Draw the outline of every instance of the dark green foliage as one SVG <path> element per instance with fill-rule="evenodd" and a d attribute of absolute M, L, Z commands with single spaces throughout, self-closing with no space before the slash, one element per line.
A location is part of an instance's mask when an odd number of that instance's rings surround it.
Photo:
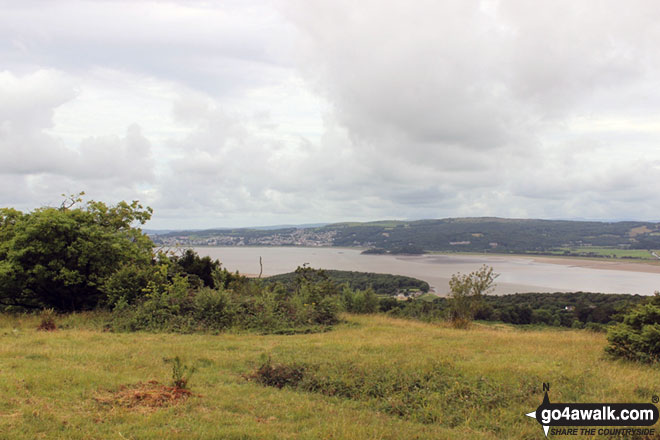
<path fill-rule="evenodd" d="M 293 293 L 305 293 L 307 302 L 319 303 L 320 308 L 328 311 L 327 316 L 335 315 L 341 309 L 353 313 L 374 313 L 378 311 L 378 298 L 372 287 L 367 287 L 362 290 L 353 286 L 358 285 L 363 286 L 373 280 L 380 280 L 382 286 L 384 282 L 407 282 L 406 277 L 385 276 L 378 274 L 342 271 L 329 271 L 311 268 L 305 265 L 299 267 L 292 273 L 268 278 L 264 281 L 268 284 L 282 280 L 286 283 L 279 285 Z M 344 281 L 341 286 L 338 281 Z"/>
<path fill-rule="evenodd" d="M 491 315 L 487 317 L 479 317 L 478 319 L 492 320 L 515 324 L 542 324 L 558 326 L 571 327 L 574 321 L 578 321 L 584 324 L 591 322 L 599 324 L 607 324 L 620 318 L 620 314 L 631 306 L 642 301 L 645 297 L 638 295 L 614 294 L 607 294 L 583 292 L 562 292 L 560 293 L 531 293 L 497 296 L 489 296 L 484 299 L 485 303 L 493 308 Z M 533 312 L 530 321 L 528 308 Z"/>
<path fill-rule="evenodd" d="M 369 288 L 365 290 L 353 290 L 348 287 L 345 287 L 342 292 L 342 302 L 345 310 L 352 313 L 368 314 L 369 313 L 376 313 L 378 310 L 379 301 L 373 289 Z"/>
<path fill-rule="evenodd" d="M 135 265 L 127 264 L 122 266 L 115 272 L 106 279 L 101 289 L 105 294 L 105 299 L 102 305 L 113 308 L 122 303 L 129 304 L 135 303 L 145 292 L 150 282 L 162 275 L 157 265 L 153 264 Z"/>
<path fill-rule="evenodd" d="M 542 253 L 568 245 L 573 246 L 580 246 L 588 244 L 595 246 L 624 246 L 634 249 L 660 249 L 660 235 L 651 235 L 655 232 L 660 232 L 660 224 L 644 222 L 618 222 L 614 223 L 524 219 L 480 218 L 451 218 L 436 220 L 424 220 L 409 222 L 390 222 L 386 224 L 378 222 L 355 224 L 340 224 L 328 225 L 321 229 L 336 232 L 333 242 L 334 246 L 368 246 L 390 251 L 407 247 L 415 247 L 430 251 L 459 252 L 463 251 L 494 252 L 533 252 Z M 634 236 L 630 234 L 631 229 L 646 226 L 650 232 L 642 232 Z"/>
<path fill-rule="evenodd" d="M 624 315 L 622 323 L 610 329 L 608 336 L 609 344 L 606 348 L 606 352 L 615 357 L 644 362 L 660 362 L 660 293 L 656 292 L 655 297 L 637 306 Z"/>
<path fill-rule="evenodd" d="M 424 301 L 417 299 L 409 299 L 405 301 L 401 301 L 389 299 L 382 299 L 380 304 L 381 310 L 386 311 L 390 315 L 398 317 L 416 319 L 424 321 L 434 321 L 445 320 L 448 315 L 448 303 L 446 298 L 438 298 L 432 301 Z"/>
<path fill-rule="evenodd" d="M 403 291 L 419 290 L 423 292 L 428 292 L 430 287 L 427 282 L 414 278 L 405 276 L 364 272 L 332 270 L 323 270 L 324 276 L 338 285 L 346 284 L 352 289 L 364 290 L 370 288 L 374 290 L 376 294 L 383 295 L 395 295 Z M 300 269 L 296 272 L 274 276 L 263 279 L 267 283 L 279 282 L 283 284 L 286 288 L 292 291 L 295 290 L 296 281 L 300 274 Z"/>
<path fill-rule="evenodd" d="M 131 226 L 135 221 L 142 224 L 150 218 L 151 208 L 144 208 L 136 201 L 131 203 L 121 202 L 113 206 L 108 206 L 103 203 L 91 201 L 82 206 L 76 206 L 81 202 L 80 198 L 71 198 L 59 208 L 41 208 L 29 213 L 24 213 L 11 209 L 0 209 L 0 304 L 5 307 L 34 309 L 48 307 L 61 311 L 70 311 L 94 308 L 105 300 L 104 285 L 113 274 L 125 265 L 142 266 L 150 264 L 152 257 L 152 241 L 138 229 Z"/>
<path fill-rule="evenodd" d="M 279 284 L 264 285 L 260 280 L 250 280 L 237 276 L 227 289 L 220 283 L 218 288 L 201 287 L 191 284 L 189 276 L 178 273 L 168 278 L 169 265 L 161 264 L 156 275 L 149 283 L 142 296 L 133 303 L 119 302 L 115 305 L 112 327 L 120 331 L 133 331 L 138 330 L 183 332 L 206 331 L 220 331 L 230 328 L 246 329 L 270 333 L 292 333 L 310 330 L 319 330 L 339 322 L 338 315 L 342 309 L 337 289 L 314 270 L 306 270 L 295 292 L 288 292 Z"/>
<path fill-rule="evenodd" d="M 270 356 L 262 356 L 262 364 L 253 372 L 244 376 L 246 379 L 255 381 L 266 386 L 272 386 L 278 388 L 283 388 L 284 386 L 295 387 L 302 381 L 305 372 L 305 368 L 301 366 L 281 364 L 273 365 Z"/>
<path fill-rule="evenodd" d="M 215 288 L 218 277 L 216 274 L 220 269 L 221 263 L 217 260 L 212 260 L 209 256 L 201 257 L 192 249 L 186 249 L 181 256 L 173 256 L 171 259 L 177 269 L 188 275 L 189 281 L 194 282 L 191 278 L 199 281 L 203 286 Z"/>
<path fill-rule="evenodd" d="M 499 321 L 512 324 L 533 324 L 570 327 L 576 325 L 598 331 L 606 324 L 622 320 L 622 313 L 645 299 L 642 295 L 588 293 L 584 292 L 561 292 L 559 293 L 528 293 L 508 295 L 488 295 L 483 297 L 481 303 L 475 309 L 474 319 L 488 321 Z M 393 299 L 380 299 L 380 309 L 394 316 L 405 317 L 424 320 L 439 320 L 447 318 L 448 302 L 446 298 L 437 298 L 430 302 L 419 300 L 397 301 Z"/>

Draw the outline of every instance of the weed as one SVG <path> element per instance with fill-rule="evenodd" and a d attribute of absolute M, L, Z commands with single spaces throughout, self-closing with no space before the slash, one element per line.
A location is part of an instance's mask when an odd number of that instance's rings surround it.
<path fill-rule="evenodd" d="M 295 365 L 288 365 L 284 364 L 272 365 L 271 357 L 266 355 L 261 355 L 261 366 L 250 374 L 244 375 L 244 378 L 255 381 L 263 385 L 276 387 L 281 389 L 285 386 L 296 387 L 303 379 L 306 368 Z"/>
<path fill-rule="evenodd" d="M 40 315 L 41 320 L 37 330 L 42 331 L 55 331 L 57 328 L 55 321 L 56 314 L 55 310 L 51 308 L 47 308 L 42 311 Z"/>
<path fill-rule="evenodd" d="M 196 371 L 196 367 L 193 365 L 184 365 L 179 356 L 172 358 L 165 358 L 162 360 L 166 363 L 171 363 L 172 367 L 172 386 L 176 389 L 188 389 L 188 384 L 191 376 Z"/>

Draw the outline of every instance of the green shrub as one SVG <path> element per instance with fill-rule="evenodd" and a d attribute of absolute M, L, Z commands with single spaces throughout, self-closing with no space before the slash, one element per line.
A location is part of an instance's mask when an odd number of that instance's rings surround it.
<path fill-rule="evenodd" d="M 172 387 L 179 389 L 188 389 L 188 385 L 191 377 L 194 373 L 196 371 L 196 367 L 193 365 L 185 365 L 182 361 L 179 356 L 172 358 L 164 358 L 163 361 L 172 365 Z"/>
<path fill-rule="evenodd" d="M 253 372 L 243 376 L 249 380 L 253 380 L 263 385 L 281 388 L 287 386 L 292 387 L 296 387 L 302 380 L 305 372 L 305 368 L 300 366 L 283 364 L 273 365 L 270 356 L 262 355 L 261 365 Z"/>
<path fill-rule="evenodd" d="M 181 256 L 172 256 L 171 259 L 175 266 L 176 270 L 183 274 L 187 274 L 190 280 L 192 285 L 204 286 L 213 288 L 216 287 L 218 278 L 216 272 L 220 271 L 221 263 L 217 260 L 212 260 L 209 256 L 201 257 L 192 249 L 186 249 Z"/>
<path fill-rule="evenodd" d="M 52 308 L 58 311 L 72 311 L 93 309 L 102 304 L 106 298 L 102 286 L 117 270 L 126 265 L 142 266 L 151 264 L 153 242 L 139 229 L 132 226 L 135 222 L 143 224 L 151 217 L 151 208 L 144 208 L 136 201 L 131 203 L 121 202 L 113 206 L 98 202 L 90 201 L 81 206 L 82 201 L 78 196 L 66 200 L 60 208 L 44 207 L 25 214 L 9 208 L 0 208 L 0 306 L 28 309 Z"/>
<path fill-rule="evenodd" d="M 341 309 L 341 305 L 339 299 L 336 297 L 324 297 L 319 303 L 314 305 L 316 314 L 315 319 L 315 323 L 322 325 L 332 325 L 339 322 L 338 315 Z"/>
<path fill-rule="evenodd" d="M 610 329 L 608 333 L 608 340 L 609 344 L 606 348 L 606 352 L 615 357 L 644 362 L 660 362 L 660 295 L 657 291 L 654 297 L 649 302 L 637 306 L 624 316 L 623 322 Z"/>
<path fill-rule="evenodd" d="M 231 326 L 235 319 L 236 311 L 229 294 L 223 290 L 207 288 L 206 287 L 197 291 L 192 299 L 195 319 L 204 327 L 218 330 L 226 328 Z"/>
<path fill-rule="evenodd" d="M 106 298 L 104 302 L 106 307 L 113 308 L 118 304 L 122 303 L 133 304 L 143 295 L 150 282 L 155 282 L 158 275 L 158 268 L 154 265 L 139 266 L 133 265 L 124 265 L 107 278 L 101 289 L 105 292 Z"/>
<path fill-rule="evenodd" d="M 352 313 L 360 313 L 364 314 L 377 312 L 379 307 L 379 301 L 377 296 L 372 288 L 368 288 L 365 290 L 358 290 L 360 289 L 353 290 L 346 286 L 342 291 L 342 302 L 345 310 Z"/>
<path fill-rule="evenodd" d="M 112 328 L 119 331 L 133 331 L 138 330 L 188 332 L 199 331 L 220 331 L 230 327 L 272 333 L 293 333 L 309 330 L 322 330 L 324 326 L 336 324 L 341 307 L 339 298 L 335 295 L 326 296 L 312 283 L 303 283 L 295 293 L 288 293 L 277 285 L 263 285 L 259 279 L 232 284 L 232 289 L 192 286 L 188 276 L 177 274 L 169 279 L 166 275 L 167 267 L 163 264 L 144 290 L 143 294 L 132 305 L 122 296 L 114 304 Z"/>
<path fill-rule="evenodd" d="M 449 282 L 450 292 L 448 297 L 449 303 L 449 317 L 452 323 L 455 328 L 467 328 L 474 318 L 476 313 L 480 306 L 483 296 L 492 290 L 494 281 L 498 274 L 493 272 L 493 268 L 485 265 L 480 269 L 469 274 L 453 274 Z"/>
<path fill-rule="evenodd" d="M 587 330 L 598 333 L 602 333 L 607 332 L 607 327 L 603 324 L 593 322 L 589 322 L 583 327 Z"/>

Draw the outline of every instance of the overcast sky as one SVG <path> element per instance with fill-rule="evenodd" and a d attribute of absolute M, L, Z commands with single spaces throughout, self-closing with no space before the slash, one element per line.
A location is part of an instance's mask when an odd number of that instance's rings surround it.
<path fill-rule="evenodd" d="M 310 0 L 148 1 L 0 0 L 0 205 L 27 210 L 61 203 L 61 194 L 85 191 L 90 198 L 110 202 L 137 199 L 155 209 L 149 228 L 197 228 L 384 219 L 410 219 L 470 216 L 660 220 L 660 1 L 557 0 L 539 1 Z"/>

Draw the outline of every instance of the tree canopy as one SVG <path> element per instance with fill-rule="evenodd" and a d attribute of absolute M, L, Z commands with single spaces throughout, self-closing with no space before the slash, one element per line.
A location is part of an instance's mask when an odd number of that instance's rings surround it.
<path fill-rule="evenodd" d="M 10 208 L 0 208 L 0 304 L 6 307 L 37 308 L 49 307 L 63 311 L 68 311 L 94 308 L 103 299 L 103 285 L 110 276 L 123 266 L 128 265 L 141 266 L 151 264 L 153 242 L 135 224 L 143 224 L 150 219 L 152 211 L 150 207 L 144 207 L 136 201 L 129 203 L 123 201 L 111 206 L 95 201 L 83 202 L 80 196 L 70 197 L 59 207 L 43 207 L 27 213 Z"/>

